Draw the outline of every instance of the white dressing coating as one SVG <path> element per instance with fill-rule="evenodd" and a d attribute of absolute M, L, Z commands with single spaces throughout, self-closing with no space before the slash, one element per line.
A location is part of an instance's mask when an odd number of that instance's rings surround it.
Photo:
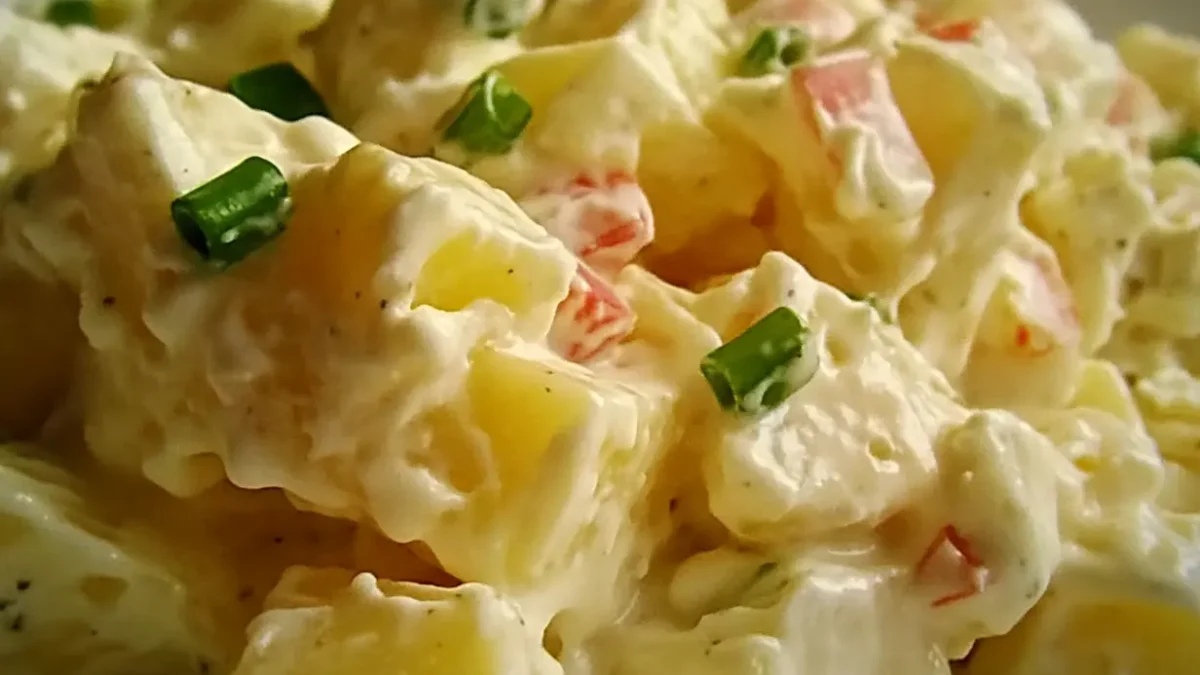
<path fill-rule="evenodd" d="M 330 0 L 143 0 L 99 0 L 91 3 L 98 28 L 119 37 L 126 45 L 121 49 L 153 56 L 160 67 L 172 75 L 222 89 L 231 77 L 256 67 L 279 62 L 290 62 L 306 72 L 312 69 L 312 56 L 300 45 L 304 35 L 318 26 L 330 8 Z M 0 11 L 12 10 L 31 19 L 44 18 L 55 0 L 11 0 Z M 89 60 L 90 67 L 104 70 L 110 57 Z M 90 29 L 73 27 L 67 33 L 90 33 Z M 63 56 L 70 59 L 75 49 L 67 47 Z"/>
<path fill-rule="evenodd" d="M 47 166 L 66 140 L 71 117 L 72 92 L 80 82 L 101 77 L 117 52 L 139 53 L 143 49 L 135 42 L 77 26 L 66 33 L 44 23 L 27 19 L 0 5 L 0 57 L 5 74 L 0 95 L 0 191 L 6 191 L 27 173 Z"/>
<path fill-rule="evenodd" d="M 734 606 L 722 607 L 703 616 L 693 629 L 680 631 L 658 626 L 631 627 L 614 637 L 607 658 L 615 661 L 607 673 L 647 673 L 677 667 L 686 672 L 708 674 L 738 672 L 771 674 L 836 671 L 946 674 L 951 671 L 945 659 L 925 641 L 902 594 L 895 589 L 902 584 L 903 571 L 890 567 L 862 568 L 815 556 L 804 564 L 775 569 L 756 580 Z M 815 631 L 827 637 L 818 641 L 804 638 Z"/>
<path fill-rule="evenodd" d="M 124 666 L 190 669 L 193 661 L 211 657 L 211 627 L 202 624 L 213 617 L 193 616 L 188 597 L 190 579 L 181 578 L 162 551 L 148 550 L 136 533 L 122 531 L 85 506 L 71 476 L 38 460 L 32 448 L 4 447 L 0 456 L 0 482 L 5 490 L 0 509 L 4 532 L 0 571 L 6 581 L 4 594 L 5 630 L 0 637 L 0 654 L 15 672 L 35 672 L 52 667 L 82 673 L 110 673 Z"/>
<path fill-rule="evenodd" d="M 807 319 L 811 335 L 806 345 L 820 356 L 819 369 L 810 382 L 775 411 L 750 421 L 713 415 L 706 425 L 696 426 L 694 445 L 705 452 L 704 469 L 712 513 L 741 538 L 756 541 L 786 541 L 799 535 L 818 535 L 851 525 L 877 522 L 929 482 L 935 465 L 931 447 L 943 426 L 960 421 L 964 415 L 942 377 L 929 369 L 912 348 L 865 303 L 854 303 L 834 289 L 819 284 L 793 262 L 778 254 L 768 254 L 759 267 L 699 296 L 693 311 L 722 335 L 735 330 L 729 323 L 776 305 L 790 306 Z M 833 455 L 816 451 L 822 446 L 843 448 Z"/>
<path fill-rule="evenodd" d="M 431 673 L 529 674 L 550 675 L 562 672 L 556 663 L 526 631 L 519 609 L 495 594 L 494 589 L 478 584 L 467 584 L 454 589 L 379 580 L 367 573 L 355 575 L 347 570 L 299 568 L 289 570 L 266 601 L 267 610 L 251 624 L 248 652 L 235 672 L 241 675 L 332 675 L 350 667 L 361 673 L 392 673 L 397 667 Z"/>
<path fill-rule="evenodd" d="M 1142 25 L 1108 46 L 1061 0 L 563 0 L 522 4 L 378 0 L 100 1 L 97 29 L 40 23 L 46 2 L 0 8 L 0 179 L 0 434 L 35 441 L 0 447 L 0 666 L 25 675 L 332 675 L 336 674 L 723 675 L 1187 675 L 1200 659 L 1200 314 L 1200 165 L 1158 153 L 1200 120 L 1200 41 Z M 172 224 L 169 203 L 253 155 L 272 162 L 288 180 L 287 226 L 276 239 L 222 270 L 203 265 Z M 745 389 L 740 411 L 724 410 L 698 365 L 780 306 L 807 326 L 801 356 Z M 466 86 L 493 69 L 532 107 L 533 117 L 507 153 L 447 152 L 442 134 Z M 333 118 L 286 123 L 216 90 L 245 69 L 287 61 L 316 86 Z M 783 25 L 805 31 L 808 51 L 785 72 L 743 78 L 740 62 L 759 30 Z M 488 37 L 493 12 L 525 16 L 510 36 Z"/>

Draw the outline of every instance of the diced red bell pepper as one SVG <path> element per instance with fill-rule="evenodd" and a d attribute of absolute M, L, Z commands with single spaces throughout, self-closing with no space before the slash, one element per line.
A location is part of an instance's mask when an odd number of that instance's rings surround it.
<path fill-rule="evenodd" d="M 823 58 L 809 65 L 793 68 L 791 72 L 793 91 L 800 111 L 810 111 L 818 135 L 828 144 L 827 130 L 857 124 L 875 131 L 881 139 L 885 166 L 892 175 L 931 180 L 930 171 L 893 97 L 884 64 L 867 52 L 858 50 Z M 831 151 L 831 159 L 839 169 L 843 159 Z"/>
<path fill-rule="evenodd" d="M 1032 357 L 1043 356 L 1062 346 L 1077 344 L 1081 337 L 1081 330 L 1077 306 L 1070 288 L 1064 279 L 1057 263 L 1051 255 L 1044 255 L 1027 259 L 1031 292 L 1028 300 L 1030 304 L 1028 308 L 1032 321 L 1017 323 L 1012 343 L 1017 352 Z"/>
<path fill-rule="evenodd" d="M 648 199 L 633 177 L 624 172 L 614 171 L 598 177 L 582 173 L 564 187 L 551 188 L 522 202 L 522 206 L 531 217 L 542 225 L 594 270 L 606 275 L 614 275 L 634 259 L 643 248 L 654 240 L 653 216 Z"/>
<path fill-rule="evenodd" d="M 970 542 L 952 525 L 946 525 L 939 531 L 914 567 L 914 575 L 918 581 L 953 588 L 950 592 L 933 600 L 930 606 L 941 607 L 977 595 L 986 586 L 988 573 L 984 560 L 974 551 Z"/>
<path fill-rule="evenodd" d="M 980 26 L 980 22 L 976 20 L 964 20 L 932 25 L 925 29 L 926 34 L 936 39 L 947 42 L 969 42 L 977 36 Z"/>
<path fill-rule="evenodd" d="M 570 361 L 585 362 L 594 359 L 629 335 L 634 326 L 635 316 L 630 306 L 618 296 L 612 286 L 583 263 L 579 263 L 575 276 L 572 280 L 566 298 L 559 304 L 550 333 L 550 346 Z"/>

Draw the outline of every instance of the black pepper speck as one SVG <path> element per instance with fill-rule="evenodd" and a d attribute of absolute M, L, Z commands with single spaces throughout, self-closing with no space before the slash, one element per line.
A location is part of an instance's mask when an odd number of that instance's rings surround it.
<path fill-rule="evenodd" d="M 22 592 L 28 590 L 31 586 L 32 582 L 28 580 L 18 580 L 16 583 L 16 589 Z"/>

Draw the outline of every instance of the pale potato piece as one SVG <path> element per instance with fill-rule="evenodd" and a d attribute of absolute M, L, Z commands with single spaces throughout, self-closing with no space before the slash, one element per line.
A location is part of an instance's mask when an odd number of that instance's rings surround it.
<path fill-rule="evenodd" d="M 453 104 L 464 86 L 488 67 L 520 51 L 515 39 L 497 40 L 469 32 L 463 25 L 462 3 L 419 0 L 335 0 L 322 24 L 306 40 L 312 47 L 318 84 L 336 118 L 366 140 L 409 154 L 426 153 L 432 145 L 432 132 L 441 114 Z"/>
<path fill-rule="evenodd" d="M 1113 329 L 1113 334 L 1101 353 L 1126 371 L 1142 377 L 1157 377 L 1161 372 L 1182 369 L 1195 370 L 1200 361 L 1195 337 L 1200 330 L 1200 315 L 1193 300 L 1200 291 L 1200 277 L 1195 264 L 1200 233 L 1200 166 L 1186 159 L 1169 159 L 1155 165 L 1146 180 L 1152 193 L 1153 221 L 1140 240 L 1122 287 L 1123 316 Z"/>
<path fill-rule="evenodd" d="M 1086 354 L 1094 353 L 1111 337 L 1113 325 L 1125 315 L 1121 303 L 1121 285 L 1132 263 L 1140 241 L 1154 223 L 1153 194 L 1146 182 L 1146 176 L 1128 155 L 1119 151 L 1094 149 L 1084 151 L 1068 159 L 1061 175 L 1042 182 L 1027 198 L 1023 206 L 1024 224 L 1047 242 L 1052 242 L 1075 301 L 1082 332 L 1080 348 Z"/>
<path fill-rule="evenodd" d="M 390 675 L 400 672 L 410 675 L 553 675 L 563 671 L 545 651 L 516 606 L 488 587 L 477 583 L 448 588 L 378 580 L 369 574 L 355 574 L 346 570 L 294 568 L 285 575 L 267 602 L 268 609 L 249 627 L 250 645 L 233 675 L 337 675 L 350 671 L 367 675 Z"/>
<path fill-rule="evenodd" d="M 0 572 L 7 581 L 0 595 L 4 616 L 0 639 L 0 655 L 8 668 L 23 675 L 159 675 L 167 671 L 194 675 L 230 673 L 245 643 L 244 628 L 262 610 L 263 602 L 286 568 L 293 565 L 350 566 L 388 574 L 390 578 L 448 583 L 454 580 L 432 572 L 407 550 L 349 522 L 296 511 L 279 491 L 242 491 L 226 485 L 193 499 L 178 500 L 144 481 L 112 474 L 60 447 L 0 446 Z"/>
<path fill-rule="evenodd" d="M 1141 24 L 1129 28 L 1119 36 L 1117 43 L 1121 58 L 1130 70 L 1145 81 L 1154 91 L 1164 104 L 1183 111 L 1192 125 L 1200 121 L 1200 41 L 1193 37 L 1173 34 L 1166 29 L 1149 24 Z"/>
<path fill-rule="evenodd" d="M 329 10 L 333 0 L 159 0 L 129 19 L 121 29 L 151 49 L 159 66 L 172 75 L 218 88 L 224 88 L 230 78 L 242 72 L 273 63 L 292 62 L 305 72 L 312 71 L 312 58 L 302 44 L 305 34 L 317 27 Z"/>
<path fill-rule="evenodd" d="M 799 537 L 817 537 L 850 528 L 870 528 L 929 495 L 946 469 L 938 459 L 940 445 L 956 434 L 969 415 L 947 383 L 868 303 L 852 301 L 839 291 L 812 278 L 799 265 L 778 253 L 770 253 L 755 267 L 697 295 L 671 289 L 643 272 L 626 273 L 643 334 L 690 335 L 666 347 L 658 367 L 685 386 L 695 423 L 687 429 L 682 445 L 699 454 L 710 512 L 739 539 L 778 547 Z M 774 411 L 748 418 L 722 411 L 696 369 L 703 356 L 777 306 L 791 306 L 810 328 L 808 345 L 821 361 L 813 379 Z M 1011 415 L 989 418 L 989 433 L 961 442 L 982 453 L 1008 453 L 1034 435 Z"/>
<path fill-rule="evenodd" d="M 1055 111 L 1056 119 L 1066 124 L 1076 124 L 1085 119 L 1104 120 L 1117 97 L 1124 71 L 1115 48 L 1093 36 L 1089 27 L 1070 2 L 1059 0 L 947 0 L 928 4 L 934 15 L 943 21 L 971 20 L 986 17 L 996 24 L 1021 55 L 1034 66 L 1038 82 Z"/>
<path fill-rule="evenodd" d="M 731 220 L 747 221 L 767 188 L 765 167 L 756 150 L 718 134 L 706 121 L 708 101 L 730 69 L 732 44 L 724 29 L 729 17 L 720 1 L 643 0 L 632 6 L 608 6 L 584 31 L 600 30 L 611 10 L 618 24 L 595 40 L 577 42 L 558 23 L 581 9 L 581 3 L 555 3 L 527 31 L 544 36 L 523 47 L 521 39 L 485 40 L 464 30 L 458 10 L 413 1 L 339 0 L 314 39 L 321 84 L 339 117 L 362 138 L 406 154 L 429 154 L 462 166 L 518 200 L 561 186 L 581 175 L 620 172 L 636 175 L 655 212 L 656 252 L 669 253 Z M 489 67 L 500 71 L 533 108 L 533 119 L 512 151 L 500 157 L 468 157 L 455 146 L 439 142 L 443 115 L 451 110 L 466 86 Z M 561 39 L 550 36 L 565 31 Z"/>
<path fill-rule="evenodd" d="M 143 49 L 131 40 L 81 27 L 62 30 L 52 25 L 19 16 L 0 6 L 0 198 L 25 174 L 48 165 L 68 138 L 70 121 L 74 116 L 72 91 L 82 82 L 102 76 L 117 53 L 141 53 Z"/>
<path fill-rule="evenodd" d="M 140 473 L 177 495 L 194 495 L 227 479 L 244 488 L 281 488 L 306 509 L 374 524 L 395 542 L 425 541 L 436 560 L 452 575 L 528 592 L 560 575 L 585 573 L 617 581 L 644 535 L 628 519 L 663 448 L 673 391 L 654 381 L 635 387 L 622 375 L 578 367 L 554 355 L 544 344 L 557 305 L 565 296 L 577 261 L 507 197 L 458 169 L 432 160 L 404 158 L 376 146 L 358 145 L 346 132 L 319 118 L 288 124 L 244 107 L 231 97 L 164 77 L 146 64 L 123 63 L 82 100 L 77 136 L 54 167 L 38 178 L 18 237 L 25 253 L 74 289 L 82 301 L 80 320 L 87 342 L 84 419 L 90 450 L 105 461 Z M 168 214 L 169 200 L 251 154 L 274 161 L 289 176 L 294 214 L 282 237 L 222 272 L 204 268 L 177 234 Z M 542 622 L 563 606 L 578 604 L 603 617 L 625 600 L 598 584 L 547 597 Z"/>
<path fill-rule="evenodd" d="M 806 263 L 825 256 L 836 264 L 835 277 L 823 277 L 831 281 L 846 280 L 851 289 L 893 297 L 908 289 L 928 271 L 930 253 L 918 239 L 920 215 L 933 191 L 933 176 L 894 99 L 884 57 L 856 48 L 824 54 L 784 72 L 753 78 L 729 78 L 720 84 L 709 116 L 717 128 L 755 149 L 770 161 L 772 186 L 788 204 L 767 209 L 760 200 L 750 222 L 768 231 L 781 249 Z"/>
<path fill-rule="evenodd" d="M 602 662 L 612 664 L 604 671 L 613 675 L 648 675 L 673 670 L 699 675 L 719 675 L 730 673 L 833 675 L 837 673 L 887 673 L 897 675 L 948 675 L 950 666 L 922 630 L 916 608 L 907 603 L 902 591 L 903 573 L 895 567 L 843 564 L 833 554 L 823 560 L 818 552 L 804 561 L 786 560 L 776 565 L 754 567 L 724 591 L 735 603 L 708 613 L 692 628 L 681 629 L 654 623 L 621 627 L 604 644 Z M 722 550 L 713 554 L 730 556 L 733 552 Z"/>
<path fill-rule="evenodd" d="M 231 615 L 221 612 L 223 602 L 236 596 L 236 589 L 222 587 L 215 574 L 206 578 L 190 575 L 187 564 L 146 532 L 118 519 L 83 497 L 84 487 L 79 480 L 37 457 L 45 451 L 27 447 L 0 446 L 0 573 L 6 581 L 3 593 L 4 624 L 0 634 L 0 656 L 9 672 L 31 675 L 51 675 L 68 672 L 84 675 L 154 675 L 168 670 L 197 674 L 204 663 L 216 665 L 231 655 L 217 627 Z M 207 586 L 194 583 L 207 579 Z"/>
<path fill-rule="evenodd" d="M 920 34 L 901 39 L 888 68 L 898 103 L 936 177 L 937 188 L 924 215 L 923 232 L 909 257 L 925 256 L 926 274 L 901 298 L 898 315 L 906 337 L 955 384 L 962 387 L 974 405 L 1007 405 L 1011 394 L 1007 380 L 992 380 L 987 377 L 1013 362 L 1007 356 L 1014 318 L 1046 310 L 1048 293 L 1039 291 L 1035 302 L 1021 300 L 1038 272 L 1026 261 L 1031 257 L 1056 273 L 1054 255 L 1022 230 L 1016 209 L 1038 151 L 1047 138 L 1052 125 L 1032 68 L 990 24 L 984 21 L 975 40 L 961 42 L 940 40 Z"/>
<path fill-rule="evenodd" d="M 1192 672 L 1200 655 L 1200 644 L 1194 638 L 1200 631 L 1200 607 L 1172 603 L 1169 590 L 1138 586 L 1127 580 L 1108 578 L 1104 571 L 1090 573 L 1086 570 L 1082 573 L 1064 573 L 1061 580 L 1052 586 L 1045 599 L 1010 634 L 981 642 L 962 672 L 969 675 L 1157 675 Z"/>

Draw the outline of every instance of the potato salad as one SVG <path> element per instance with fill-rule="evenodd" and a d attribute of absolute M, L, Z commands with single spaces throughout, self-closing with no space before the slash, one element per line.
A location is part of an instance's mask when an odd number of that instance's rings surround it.
<path fill-rule="evenodd" d="M 1193 675 L 1200 670 L 1200 40 L 1145 23 L 1105 43 L 1061 0 L 0 0 L 0 674 L 23 675 Z"/>

